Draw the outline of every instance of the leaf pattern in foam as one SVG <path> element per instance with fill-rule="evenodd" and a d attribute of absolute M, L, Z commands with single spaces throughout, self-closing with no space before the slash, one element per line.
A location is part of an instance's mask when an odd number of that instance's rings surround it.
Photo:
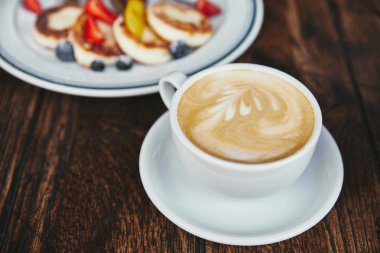
<path fill-rule="evenodd" d="M 257 111 L 263 111 L 262 102 L 260 99 L 255 93 L 254 88 L 250 85 L 246 83 L 239 83 L 233 86 L 229 85 L 222 88 L 221 97 L 216 100 L 216 104 L 208 109 L 208 112 L 212 114 L 223 114 L 224 121 L 229 121 L 234 118 L 238 112 L 241 116 L 246 116 L 250 114 L 254 107 Z M 262 89 L 261 93 L 265 95 L 267 99 L 269 99 L 272 109 L 278 111 L 279 109 L 279 104 L 278 99 L 274 95 L 267 91 L 263 90 Z M 242 97 L 247 93 L 252 100 L 250 103 L 246 103 Z"/>

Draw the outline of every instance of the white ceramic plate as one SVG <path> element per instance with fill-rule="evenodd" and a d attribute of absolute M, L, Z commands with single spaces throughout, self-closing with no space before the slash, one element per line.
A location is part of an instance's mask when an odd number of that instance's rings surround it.
<path fill-rule="evenodd" d="M 154 66 L 135 65 L 130 71 L 120 71 L 113 67 L 108 67 L 103 73 L 95 72 L 81 67 L 75 63 L 64 63 L 59 61 L 52 51 L 42 48 L 34 42 L 31 33 L 35 18 L 35 15 L 27 11 L 20 5 L 20 1 L 8 0 L 0 0 L 0 66 L 7 71 L 21 79 L 40 87 L 59 92 L 77 95 L 88 96 L 113 97 L 122 96 L 132 96 L 152 93 L 158 90 L 157 83 L 160 77 L 174 70 L 180 71 L 191 74 L 213 65 L 231 62 L 239 56 L 249 47 L 256 37 L 261 27 L 263 19 L 263 5 L 262 0 L 214 0 L 223 9 L 222 14 L 211 20 L 215 33 L 211 40 L 184 58 L 172 61 L 166 64 Z M 44 6 L 57 4 L 58 0 L 44 1 Z"/>
<path fill-rule="evenodd" d="M 315 153 L 310 164 L 302 176 L 290 187 L 267 197 L 252 199 L 233 199 L 221 195 L 203 185 L 193 178 L 184 168 L 177 156 L 171 139 L 169 119 L 169 114 L 165 113 L 152 127 L 144 140 L 140 155 L 140 175 L 146 192 L 153 203 L 168 219 L 183 229 L 199 237 L 216 242 L 235 245 L 259 245 L 273 243 L 293 237 L 307 230 L 319 222 L 328 213 L 335 203 L 340 193 L 343 181 L 343 167 L 341 155 L 335 141 L 326 128 L 323 128 Z"/>

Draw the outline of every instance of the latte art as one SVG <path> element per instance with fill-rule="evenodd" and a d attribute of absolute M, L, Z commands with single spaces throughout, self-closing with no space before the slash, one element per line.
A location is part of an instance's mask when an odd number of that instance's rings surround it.
<path fill-rule="evenodd" d="M 245 163 L 259 163 L 278 160 L 292 154 L 301 148 L 308 140 L 313 130 L 314 124 L 314 112 L 307 98 L 296 88 L 291 84 L 281 79 L 263 72 L 248 70 L 229 70 L 208 75 L 199 80 L 186 91 L 179 104 L 178 113 L 179 124 L 185 135 L 197 146 L 206 152 L 222 159 Z"/>

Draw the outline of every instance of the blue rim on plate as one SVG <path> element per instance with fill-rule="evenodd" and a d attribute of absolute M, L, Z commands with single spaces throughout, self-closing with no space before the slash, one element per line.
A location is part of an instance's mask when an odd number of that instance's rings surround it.
<path fill-rule="evenodd" d="M 89 83 L 80 82 L 76 83 L 72 82 L 66 82 L 53 77 L 48 77 L 44 72 L 38 73 L 29 69 L 24 64 L 20 62 L 14 57 L 0 44 L 0 66 L 17 77 L 41 87 L 56 91 L 75 95 L 96 96 L 102 96 L 102 92 L 114 92 L 114 95 L 104 93 L 104 96 L 130 96 L 146 94 L 156 92 L 158 79 L 145 80 L 137 84 L 129 83 L 128 87 L 94 87 Z M 256 37 L 262 25 L 263 13 L 263 5 L 262 0 L 252 1 L 252 14 L 249 25 L 240 40 L 227 52 L 222 55 L 217 59 L 198 69 L 186 72 L 189 75 L 193 74 L 201 70 L 217 64 L 227 63 L 232 61 L 242 54 Z M 242 44 L 247 43 L 248 40 L 250 43 L 242 48 Z M 86 93 L 86 90 L 91 91 L 90 95 Z M 123 94 L 118 95 L 117 92 L 123 92 Z M 121 85 L 125 85 L 125 83 L 119 83 Z"/>

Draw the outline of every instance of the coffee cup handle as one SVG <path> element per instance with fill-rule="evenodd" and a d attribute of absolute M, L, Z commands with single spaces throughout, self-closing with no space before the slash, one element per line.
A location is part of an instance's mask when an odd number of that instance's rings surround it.
<path fill-rule="evenodd" d="M 180 72 L 173 72 L 161 78 L 159 82 L 159 92 L 164 103 L 167 107 L 169 109 L 170 109 L 170 105 L 173 97 L 177 89 L 184 83 L 187 78 L 187 77 L 184 73 Z"/>

